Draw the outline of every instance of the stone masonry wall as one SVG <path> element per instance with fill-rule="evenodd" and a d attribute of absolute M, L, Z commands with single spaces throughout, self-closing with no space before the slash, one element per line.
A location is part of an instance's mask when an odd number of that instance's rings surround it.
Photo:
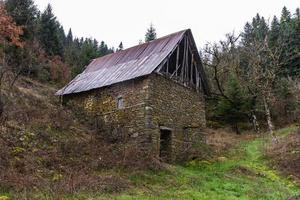
<path fill-rule="evenodd" d="M 161 75 L 154 74 L 150 76 L 149 89 L 149 98 L 147 99 L 146 110 L 146 123 L 148 131 L 152 131 L 153 145 L 157 155 L 159 154 L 160 138 L 160 132 L 159 127 L 162 126 L 171 129 L 172 135 L 172 149 L 170 161 L 190 159 L 194 156 L 193 154 L 197 153 L 198 146 L 203 144 L 202 141 L 203 134 L 201 134 L 206 124 L 205 117 L 205 107 L 203 94 L 195 91 L 195 90 L 187 88 Z"/>
<path fill-rule="evenodd" d="M 124 135 L 117 134 L 115 133 L 121 130 L 122 134 L 126 134 L 126 138 L 130 139 L 132 143 L 140 144 L 141 148 L 149 150 L 151 147 L 151 137 L 146 135 L 145 134 L 145 106 L 148 90 L 148 84 L 149 80 L 144 78 L 132 80 L 106 87 L 82 93 L 72 95 L 67 97 L 67 99 L 74 103 L 75 101 L 75 105 L 84 109 L 88 116 L 95 118 L 100 118 L 103 123 L 98 126 L 108 134 L 115 134 L 119 137 L 124 138 Z M 122 97 L 124 101 L 124 108 L 120 109 L 117 108 L 117 101 L 119 97 Z"/>
<path fill-rule="evenodd" d="M 130 143 L 136 145 L 142 150 L 155 156 L 159 156 L 160 146 L 160 129 L 162 126 L 170 129 L 172 138 L 171 140 L 172 146 L 168 161 L 172 162 L 178 160 L 188 159 L 192 157 L 194 150 L 201 141 L 201 132 L 203 127 L 205 127 L 205 118 L 204 99 L 202 94 L 181 85 L 169 79 L 157 74 L 153 74 L 147 77 L 132 80 L 87 92 L 68 96 L 76 105 L 83 108 L 90 117 L 99 117 L 103 123 L 104 129 L 109 129 L 112 131 L 107 134 L 113 134 L 114 130 L 118 130 L 122 129 L 122 133 L 127 135 L 131 142 Z M 117 109 L 117 98 L 122 97 L 124 101 L 124 109 Z"/>

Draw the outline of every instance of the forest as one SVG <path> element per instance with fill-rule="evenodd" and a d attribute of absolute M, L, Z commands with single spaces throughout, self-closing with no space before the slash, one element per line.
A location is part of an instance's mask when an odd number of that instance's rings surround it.
<path fill-rule="evenodd" d="M 280 17 L 274 16 L 271 22 L 258 14 L 251 21 L 246 23 L 242 32 L 226 34 L 226 39 L 215 43 L 209 43 L 200 50 L 212 93 L 208 100 L 208 118 L 212 125 L 230 125 L 239 134 L 241 128 L 247 128 L 247 124 L 251 123 L 254 130 L 259 131 L 260 127 L 267 127 L 272 135 L 275 125 L 282 126 L 296 121 L 299 114 L 299 87 L 298 80 L 300 73 L 299 65 L 300 61 L 300 14 L 299 7 L 293 14 L 284 6 Z M 2 66 L 0 83 L 8 72 L 13 77 L 11 85 L 19 75 L 30 77 L 42 82 L 61 85 L 65 83 L 83 71 L 84 67 L 93 59 L 123 49 L 122 41 L 117 49 L 110 47 L 103 41 L 99 42 L 92 38 L 74 38 L 71 29 L 66 32 L 53 13 L 50 3 L 45 10 L 40 12 L 32 0 L 19 1 L 15 0 L 8 0 L 1 3 L 2 26 L 1 39 Z M 156 38 L 155 30 L 151 25 L 146 36 L 146 42 L 150 33 L 150 40 Z M 10 27 L 10 33 L 6 27 Z"/>
<path fill-rule="evenodd" d="M 85 118 L 80 111 L 61 106 L 60 98 L 53 96 L 56 91 L 83 71 L 93 59 L 123 50 L 123 41 L 117 48 L 95 38 L 74 37 L 71 29 L 66 31 L 55 15 L 50 3 L 43 11 L 38 9 L 33 0 L 0 0 L 0 200 L 21 199 L 212 199 L 285 199 L 299 195 L 300 177 L 300 130 L 299 126 L 300 116 L 300 7 L 293 12 L 286 7 L 282 8 L 281 15 L 268 19 L 258 14 L 248 21 L 241 32 L 233 32 L 226 34 L 223 40 L 208 43 L 199 50 L 209 84 L 210 94 L 206 96 L 207 139 L 208 145 L 203 158 L 180 165 L 168 166 L 162 163 L 148 164 L 141 164 L 137 161 L 123 158 L 125 148 L 119 144 L 107 144 L 99 140 L 95 134 L 90 120 Z M 145 40 L 139 43 L 148 42 L 157 38 L 156 30 L 152 24 L 145 32 Z"/>
<path fill-rule="evenodd" d="M 212 97 L 209 101 L 209 118 L 213 122 L 219 122 L 231 125 L 236 132 L 240 134 L 240 127 L 250 122 L 254 130 L 259 132 L 261 127 L 267 127 L 271 135 L 275 126 L 281 126 L 295 122 L 299 119 L 299 91 L 300 55 L 299 50 L 300 12 L 299 8 L 292 14 L 285 6 L 279 19 L 275 15 L 270 24 L 264 17 L 258 14 L 253 18 L 251 22 L 247 22 L 244 27 L 244 31 L 238 34 L 232 33 L 226 35 L 226 39 L 217 43 L 207 44 L 202 51 L 203 60 L 207 70 L 212 91 Z"/>

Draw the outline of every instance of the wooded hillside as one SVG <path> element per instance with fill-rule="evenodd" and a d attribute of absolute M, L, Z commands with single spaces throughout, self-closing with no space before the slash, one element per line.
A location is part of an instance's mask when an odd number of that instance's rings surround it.
<path fill-rule="evenodd" d="M 66 32 L 55 15 L 50 4 L 41 12 L 32 0 L 0 0 L 0 196 L 0 200 L 21 199 L 252 199 L 279 199 L 296 198 L 300 193 L 300 153 L 299 149 L 300 139 L 299 129 L 300 105 L 300 8 L 293 12 L 284 7 L 281 16 L 275 17 L 270 22 L 258 14 L 251 21 L 246 23 L 243 31 L 239 33 L 229 33 L 224 40 L 206 45 L 200 52 L 209 82 L 210 95 L 206 96 L 206 112 L 208 129 L 203 131 L 206 142 L 200 155 L 190 162 L 170 165 L 157 160 L 142 159 L 138 148 L 130 144 L 124 139 L 112 134 L 112 130 L 103 130 L 95 125 L 95 121 L 86 115 L 77 107 L 70 105 L 62 106 L 61 99 L 53 95 L 57 90 L 72 78 L 79 74 L 92 59 L 123 49 L 123 42 L 116 49 L 99 40 L 92 38 L 82 38 L 74 37 L 71 29 Z M 151 25 L 145 35 L 145 43 L 157 38 L 155 27 Z M 103 132 L 108 133 L 105 138 Z"/>
<path fill-rule="evenodd" d="M 212 95 L 209 99 L 209 104 L 208 109 L 209 120 L 217 122 L 220 124 L 230 124 L 238 134 L 241 128 L 246 128 L 248 122 L 252 123 L 252 128 L 258 132 L 264 127 L 268 127 L 270 133 L 273 134 L 274 127 L 292 123 L 299 120 L 299 87 L 300 65 L 300 12 L 299 7 L 293 15 L 285 6 L 279 19 L 275 15 L 270 25 L 263 17 L 258 14 L 254 17 L 252 21 L 245 24 L 244 31 L 238 34 L 232 33 L 227 34 L 225 40 L 211 44 L 207 44 L 202 52 L 203 60 L 207 70 L 211 84 Z"/>

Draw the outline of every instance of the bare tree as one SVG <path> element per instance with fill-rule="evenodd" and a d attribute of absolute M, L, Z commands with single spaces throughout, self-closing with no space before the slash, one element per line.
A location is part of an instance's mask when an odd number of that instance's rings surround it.
<path fill-rule="evenodd" d="M 211 44 L 209 43 L 207 44 L 203 51 L 204 58 L 204 62 L 205 66 L 207 66 L 210 73 L 211 77 L 215 84 L 215 88 L 212 88 L 212 94 L 216 96 L 221 96 L 229 100 L 229 97 L 226 96 L 224 92 L 224 83 L 226 80 L 226 78 L 233 67 L 237 65 L 237 59 L 236 61 L 237 56 L 233 55 L 236 53 L 234 49 L 235 49 L 235 42 L 239 39 L 237 38 L 239 37 L 235 38 L 234 34 L 228 34 L 226 35 L 227 39 L 226 41 L 221 41 L 218 43 Z"/>
<path fill-rule="evenodd" d="M 247 58 L 248 64 L 248 68 L 246 73 L 244 77 L 248 84 L 247 86 L 251 91 L 256 93 L 261 100 L 263 104 L 267 123 L 270 134 L 273 138 L 276 138 L 274 132 L 274 126 L 270 109 L 270 105 L 276 101 L 274 94 L 274 87 L 275 83 L 282 70 L 286 62 L 281 59 L 282 51 L 279 47 L 270 48 L 268 41 L 268 36 L 263 41 L 255 40 L 249 45 L 243 47 L 243 55 Z"/>
<path fill-rule="evenodd" d="M 227 96 L 225 91 L 226 84 L 230 75 L 235 74 L 235 76 L 238 80 L 240 85 L 246 88 L 247 85 L 242 75 L 240 56 L 241 58 L 240 46 L 239 48 L 238 44 L 240 36 L 236 36 L 232 33 L 226 35 L 226 40 L 217 43 L 211 44 L 207 44 L 203 52 L 204 57 L 203 59 L 206 67 L 209 72 L 212 87 L 212 91 L 213 97 L 217 99 L 224 98 L 233 104 L 234 104 L 233 100 L 228 96 Z M 256 115 L 255 108 L 256 97 L 255 93 L 248 92 L 246 99 L 251 99 L 254 103 L 251 113 L 250 111 L 243 110 L 241 114 L 248 118 L 252 118 L 254 129 L 258 131 L 259 127 Z"/>
<path fill-rule="evenodd" d="M 242 46 L 238 45 L 239 37 L 234 36 L 234 34 L 226 34 L 226 40 L 213 44 L 208 44 L 204 50 L 204 62 L 210 72 L 211 78 L 213 81 L 212 93 L 217 97 L 221 97 L 225 98 L 229 101 L 231 101 L 224 91 L 224 87 L 229 73 L 235 73 L 237 78 L 239 79 L 239 83 L 246 89 L 248 98 L 251 99 L 251 107 L 248 114 L 253 124 L 254 129 L 259 133 L 259 125 L 256 114 L 257 101 L 260 100 L 263 104 L 264 109 L 263 109 L 270 134 L 275 139 L 274 128 L 270 107 L 276 100 L 274 93 L 274 86 L 284 66 L 288 60 L 286 59 L 281 59 L 283 52 L 279 47 L 275 47 L 271 48 L 268 43 L 268 36 L 262 41 L 254 39 L 254 41 L 246 46 Z M 241 63 L 242 59 L 247 62 L 246 65 Z"/>

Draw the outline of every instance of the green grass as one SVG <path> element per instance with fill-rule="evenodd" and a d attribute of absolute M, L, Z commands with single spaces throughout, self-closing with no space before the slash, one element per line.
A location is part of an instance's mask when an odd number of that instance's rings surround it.
<path fill-rule="evenodd" d="M 296 131 L 298 128 L 296 125 L 293 125 L 283 128 L 280 129 L 275 132 L 277 136 L 279 136 L 284 137 L 288 135 L 292 132 Z"/>
<path fill-rule="evenodd" d="M 266 141 L 265 139 L 255 139 L 255 140 L 243 142 L 237 147 L 231 150 L 223 157 L 216 160 L 206 161 L 192 161 L 186 166 L 171 166 L 168 170 L 157 172 L 150 171 L 146 172 L 136 172 L 128 176 L 132 185 L 131 189 L 125 192 L 120 194 L 78 193 L 64 198 L 66 200 L 83 200 L 87 199 L 92 200 L 112 199 L 121 200 L 147 200 L 182 199 L 187 200 L 191 199 L 208 200 L 248 200 L 258 199 L 267 200 L 284 200 L 292 196 L 300 195 L 300 188 L 295 187 L 292 182 L 278 175 L 278 173 L 269 167 L 265 158 L 263 157 L 262 148 Z M 282 136 L 287 135 L 292 129 L 283 129 L 277 133 Z"/>
<path fill-rule="evenodd" d="M 223 159 L 223 161 L 209 162 L 210 161 L 192 162 L 187 167 L 177 166 L 173 167 L 170 171 L 166 171 L 158 173 L 151 172 L 144 174 L 132 176 L 131 181 L 136 184 L 137 189 L 131 191 L 131 193 L 118 195 L 113 198 L 122 200 L 131 199 L 218 199 L 228 199 L 232 200 L 237 199 L 268 199 L 272 200 L 287 199 L 288 197 L 300 194 L 300 189 L 295 187 L 291 182 L 278 175 L 277 172 L 269 168 L 262 154 L 261 149 L 264 143 L 262 139 L 258 139 L 250 142 L 244 142 L 237 148 L 227 154 L 228 159 Z"/>

